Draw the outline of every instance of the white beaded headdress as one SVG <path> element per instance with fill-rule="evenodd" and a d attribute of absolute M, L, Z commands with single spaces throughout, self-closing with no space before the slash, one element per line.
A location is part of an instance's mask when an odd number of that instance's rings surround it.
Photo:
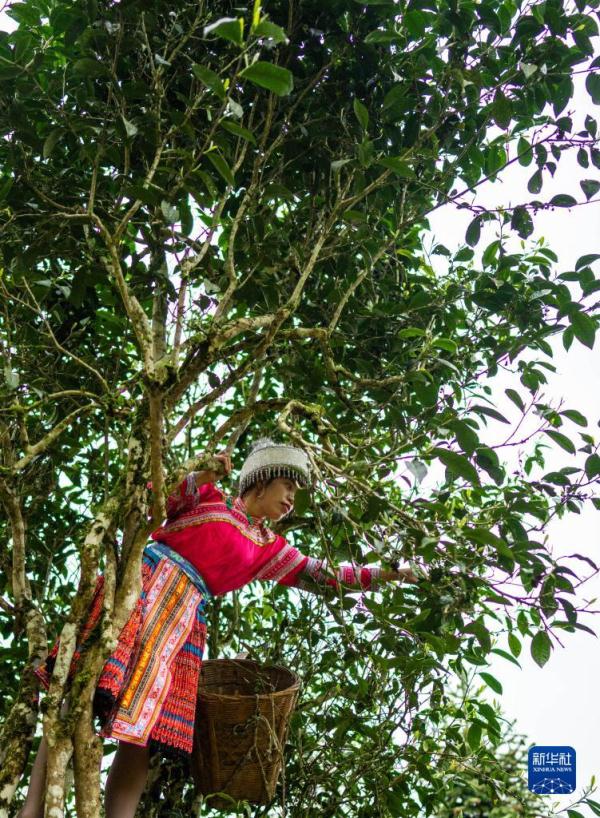
<path fill-rule="evenodd" d="M 301 486 L 308 486 L 310 482 L 310 463 L 307 455 L 303 450 L 293 446 L 278 444 L 269 438 L 261 438 L 254 443 L 250 453 L 242 465 L 239 482 L 239 492 L 240 496 L 258 480 L 267 480 L 277 477 L 288 477 L 296 480 Z"/>

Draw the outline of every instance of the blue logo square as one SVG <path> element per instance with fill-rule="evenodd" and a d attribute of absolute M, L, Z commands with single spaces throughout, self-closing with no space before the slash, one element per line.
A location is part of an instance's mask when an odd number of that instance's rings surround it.
<path fill-rule="evenodd" d="M 566 794 L 574 792 L 576 788 L 576 752 L 571 746 L 532 746 L 528 752 L 528 790 L 541 795 L 552 794 Z"/>

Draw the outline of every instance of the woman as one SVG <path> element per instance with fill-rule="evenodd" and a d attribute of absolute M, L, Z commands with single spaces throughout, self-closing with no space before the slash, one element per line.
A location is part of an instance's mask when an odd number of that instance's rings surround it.
<path fill-rule="evenodd" d="M 241 470 L 238 495 L 232 499 L 214 486 L 215 473 L 208 470 L 190 474 L 167 502 L 167 521 L 151 535 L 154 542 L 145 549 L 142 570 L 142 594 L 101 674 L 94 699 L 94 710 L 101 724 L 100 735 L 118 740 L 119 744 L 105 785 L 106 818 L 133 818 L 147 778 L 149 759 L 151 751 L 191 753 L 198 680 L 206 634 L 205 603 L 210 597 L 238 589 L 255 579 L 315 590 L 320 584 L 358 586 L 366 590 L 388 581 L 418 581 L 410 569 L 383 572 L 380 568 L 343 566 L 332 572 L 323 561 L 308 557 L 266 526 L 265 520 L 277 521 L 292 511 L 297 487 L 310 485 L 310 465 L 305 451 L 264 438 L 255 443 Z M 47 745 L 43 739 L 34 764 L 28 795 L 19 818 L 42 818 Z M 101 617 L 103 580 L 100 578 L 71 671 L 75 671 L 77 659 Z M 47 688 L 58 645 L 37 674 Z M 232 470 L 229 455 L 220 454 L 227 475 Z"/>

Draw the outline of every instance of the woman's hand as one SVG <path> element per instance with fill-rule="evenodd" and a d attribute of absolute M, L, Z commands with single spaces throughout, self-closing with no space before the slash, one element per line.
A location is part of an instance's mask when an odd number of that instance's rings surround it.
<path fill-rule="evenodd" d="M 400 568 L 396 572 L 400 581 L 416 584 L 414 583 L 418 583 L 420 578 L 413 572 L 411 568 Z"/>
<path fill-rule="evenodd" d="M 196 484 L 199 485 L 206 483 L 215 483 L 221 476 L 216 470 L 210 469 L 205 469 L 195 473 Z M 225 472 L 225 476 L 229 475 L 232 469 L 231 456 L 225 452 L 214 454 L 215 458 L 223 463 L 223 467 Z"/>
<path fill-rule="evenodd" d="M 223 464 L 225 472 L 225 476 L 229 475 L 232 469 L 231 456 L 225 452 L 221 453 L 215 454 L 215 459 L 220 460 Z"/>
<path fill-rule="evenodd" d="M 414 584 L 419 582 L 419 577 L 411 570 L 413 569 L 406 567 L 408 568 L 402 568 L 395 570 L 383 571 L 381 575 L 381 580 L 385 582 L 406 582 Z"/>

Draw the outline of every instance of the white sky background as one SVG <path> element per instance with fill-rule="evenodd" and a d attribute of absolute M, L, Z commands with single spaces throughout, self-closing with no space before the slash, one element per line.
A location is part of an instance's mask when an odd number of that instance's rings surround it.
<path fill-rule="evenodd" d="M 571 804 L 594 775 L 600 780 L 600 653 L 597 639 L 581 631 L 574 634 L 559 632 L 563 650 L 556 644 L 549 661 L 542 670 L 531 658 L 528 644 L 524 644 L 520 659 L 522 670 L 498 656 L 493 657 L 491 672 L 501 681 L 504 691 L 499 703 L 505 715 L 516 719 L 515 729 L 537 745 L 571 745 L 577 753 L 577 792 L 569 796 L 540 796 L 540 809 L 551 815 L 551 804 L 561 809 Z M 587 432 L 598 439 L 598 421 L 600 417 L 600 336 L 592 351 L 575 341 L 567 354 L 559 340 L 554 342 L 556 374 L 549 373 L 544 401 L 554 404 L 564 398 L 564 407 L 580 410 L 588 418 Z M 559 273 L 573 270 L 577 259 L 584 254 L 600 252 L 600 202 L 568 210 L 540 211 L 534 218 L 535 231 L 526 242 L 544 238 L 557 255 Z M 561 159 L 554 180 L 546 173 L 541 194 L 532 197 L 527 191 L 527 182 L 535 169 L 535 163 L 524 168 L 517 163 L 502 174 L 502 181 L 482 185 L 477 191 L 476 204 L 491 207 L 523 204 L 535 197 L 548 202 L 556 193 L 570 193 L 579 201 L 586 201 L 578 180 L 600 176 L 594 166 L 585 169 L 578 166 L 574 151 Z M 597 563 L 600 558 L 599 539 L 600 513 L 589 504 L 580 515 L 570 513 L 561 520 L 554 520 L 548 529 L 550 546 L 555 557 L 577 552 L 590 557 Z M 430 223 L 434 238 L 453 251 L 463 244 L 466 229 L 473 216 L 472 212 L 449 205 L 431 214 Z M 582 125 L 586 113 L 600 119 L 600 108 L 593 106 L 581 79 L 575 98 L 563 113 L 574 112 L 574 122 Z M 492 380 L 494 403 L 508 418 L 515 417 L 515 408 L 508 399 L 501 400 L 504 388 L 511 386 L 526 395 L 516 376 Z M 600 578 L 596 575 L 579 589 L 576 607 L 581 607 L 583 601 L 600 597 Z M 570 464 L 573 458 L 561 449 L 548 450 L 546 472 Z M 494 224 L 485 227 L 477 249 L 479 253 L 496 237 Z M 584 615 L 579 620 L 600 633 L 600 616 Z M 577 427 L 567 422 L 564 430 L 578 444 Z M 571 567 L 579 574 L 589 573 L 584 563 L 572 561 Z M 518 457 L 518 449 L 500 452 L 501 460 Z M 501 435 L 500 424 L 491 424 L 490 436 Z M 582 815 L 591 816 L 589 808 L 577 806 Z M 504 637 L 496 646 L 508 650 Z M 600 609 L 600 601 L 589 607 Z M 600 801 L 600 795 L 596 793 L 590 797 Z M 515 249 L 522 241 L 515 237 Z"/>
<path fill-rule="evenodd" d="M 565 648 L 555 647 L 548 664 L 541 670 L 529 656 L 529 645 L 525 644 L 520 658 L 521 670 L 500 657 L 494 657 L 490 671 L 502 682 L 505 691 L 499 702 L 505 715 L 516 719 L 515 729 L 539 745 L 572 745 L 577 753 L 577 795 L 593 776 L 600 778 L 600 652 L 597 639 L 586 633 L 571 634 L 562 632 L 560 636 Z M 589 420 L 588 432 L 597 438 L 600 412 L 600 338 L 594 350 L 589 350 L 575 340 L 569 354 L 565 353 L 560 342 L 554 344 L 556 376 L 549 373 L 545 401 L 565 399 L 563 408 L 579 409 Z M 580 255 L 600 252 L 600 202 L 583 207 L 540 212 L 534 217 L 535 231 L 528 241 L 544 237 L 558 256 L 560 272 L 572 270 Z M 598 542 L 600 513 L 590 506 L 579 515 L 572 514 L 550 525 L 550 543 L 555 556 L 578 552 L 598 561 L 600 557 Z M 503 180 L 483 185 L 477 190 L 476 203 L 492 207 L 516 205 L 530 200 L 526 185 L 536 166 L 524 168 L 516 164 L 501 175 Z M 554 181 L 545 174 L 542 192 L 537 198 L 548 201 L 555 193 L 570 193 L 579 201 L 585 199 L 578 183 L 581 178 L 598 178 L 600 174 L 594 167 L 583 169 L 577 165 L 574 152 L 561 160 Z M 464 243 L 465 231 L 474 214 L 451 205 L 437 210 L 430 218 L 431 229 L 436 241 L 444 243 L 452 252 Z M 575 99 L 563 114 L 573 110 L 577 122 L 582 124 L 586 112 L 600 119 L 600 108 L 594 109 L 581 81 Z M 562 809 L 575 800 L 574 795 L 559 797 L 540 796 L 540 814 L 549 815 L 554 804 Z M 580 589 L 578 604 L 595 597 L 600 598 L 600 577 L 595 577 Z M 561 449 L 547 456 L 547 471 L 566 465 L 571 457 Z M 517 378 L 513 381 L 498 378 L 494 383 L 494 399 L 502 395 L 506 386 L 519 386 Z M 495 226 L 484 227 L 478 251 L 495 237 Z M 498 402 L 498 408 L 509 417 L 515 417 L 515 407 L 507 400 Z M 600 616 L 586 616 L 581 621 L 600 632 Z M 0 11 L 0 29 L 9 30 L 15 26 L 13 22 Z M 492 424 L 490 435 L 498 434 L 498 424 Z M 573 565 L 575 571 L 583 571 L 584 562 Z M 577 807 L 586 816 L 593 814 L 584 807 Z M 519 452 L 513 448 L 508 456 L 517 457 Z M 508 649 L 502 639 L 497 646 Z M 575 434 L 577 427 L 564 429 Z M 600 609 L 600 602 L 590 606 Z"/>

